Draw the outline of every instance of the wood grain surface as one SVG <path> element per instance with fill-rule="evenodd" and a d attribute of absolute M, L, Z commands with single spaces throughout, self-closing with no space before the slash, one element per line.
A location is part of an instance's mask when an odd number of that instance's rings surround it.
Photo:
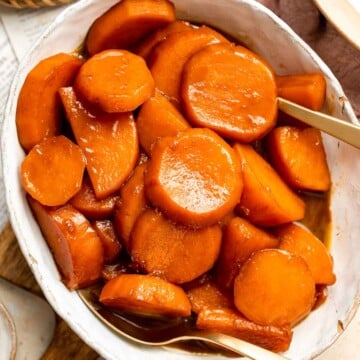
<path fill-rule="evenodd" d="M 8 223 L 0 235 L 0 276 L 43 298 L 44 298 L 40 288 L 30 270 L 25 259 L 22 254 L 10 224 Z M 46 360 L 73 359 L 77 360 L 83 359 L 90 360 L 97 359 L 98 355 L 79 338 L 60 317 L 57 316 L 56 328 L 53 340 L 46 352 L 41 359 Z"/>

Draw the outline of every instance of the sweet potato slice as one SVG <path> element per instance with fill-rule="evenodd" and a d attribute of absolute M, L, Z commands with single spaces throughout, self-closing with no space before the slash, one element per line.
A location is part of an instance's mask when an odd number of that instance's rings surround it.
<path fill-rule="evenodd" d="M 160 138 L 166 136 L 174 136 L 180 131 L 184 130 L 190 127 L 190 126 L 178 110 L 158 91 L 156 91 L 154 96 L 149 99 L 142 105 L 137 118 L 136 123 L 139 139 L 139 141 L 142 147 L 147 154 L 151 154 L 151 146 Z"/>
<path fill-rule="evenodd" d="M 180 20 L 177 20 L 164 27 L 157 30 L 151 34 L 142 41 L 137 48 L 135 52 L 146 60 L 149 56 L 152 50 L 157 44 L 166 39 L 167 36 L 184 31 L 186 31 L 194 27 L 188 22 Z"/>
<path fill-rule="evenodd" d="M 113 263 L 116 260 L 120 253 L 122 248 L 121 244 L 118 239 L 113 225 L 112 221 L 108 219 L 103 220 L 97 220 L 92 223 L 92 226 L 96 232 L 103 246 L 104 252 L 104 262 L 107 264 Z"/>
<path fill-rule="evenodd" d="M 148 163 L 144 163 L 137 166 L 131 176 L 120 191 L 120 199 L 117 201 L 114 214 L 114 224 L 117 232 L 120 236 L 125 247 L 129 250 L 129 246 L 130 234 L 133 228 L 135 222 L 139 215 L 146 209 L 147 205 L 144 188 L 144 172 Z"/>
<path fill-rule="evenodd" d="M 280 243 L 279 248 L 300 256 L 304 259 L 313 275 L 316 284 L 320 284 L 331 285 L 335 283 L 336 278 L 333 269 L 333 261 L 325 245 L 314 235 L 308 230 L 302 226 L 297 224 L 288 224 L 279 227 L 274 230 L 275 235 L 280 239 Z"/>
<path fill-rule="evenodd" d="M 131 235 L 130 246 L 132 259 L 136 263 L 148 273 L 162 277 L 171 282 L 178 284 L 188 282 L 200 276 L 212 268 L 219 254 L 221 242 L 221 228 L 217 225 L 195 230 L 190 228 L 177 225 L 165 218 L 161 213 L 151 209 L 148 209 L 143 212 L 136 221 Z"/>
<path fill-rule="evenodd" d="M 278 95 L 279 96 L 299 104 L 313 110 L 320 110 L 324 104 L 326 93 L 326 81 L 324 77 L 321 73 L 312 73 L 310 74 L 305 74 L 281 76 L 277 76 L 276 80 Z"/>
<path fill-rule="evenodd" d="M 59 92 L 65 108 L 66 114 L 77 142 L 84 152 L 87 162 L 87 170 L 97 198 L 102 199 L 117 191 L 122 185 L 133 169 L 137 161 L 139 154 L 139 148 L 135 122 L 131 113 L 106 114 L 106 113 L 95 115 L 90 114 L 77 99 L 73 87 L 59 89 Z"/>
<path fill-rule="evenodd" d="M 245 263 L 241 268 L 234 282 L 234 300 L 236 308 L 248 319 L 260 325 L 270 325 L 281 326 L 288 325 L 292 326 L 302 319 L 311 311 L 315 298 L 315 283 L 311 272 L 305 261 L 301 257 L 279 249 L 265 249 L 254 253 Z"/>
<path fill-rule="evenodd" d="M 267 139 L 267 148 L 270 161 L 281 176 L 287 183 L 291 187 L 298 190 L 321 191 L 325 191 L 329 190 L 331 184 L 330 173 L 322 140 L 320 131 L 313 128 L 300 128 L 288 126 L 283 126 L 272 130 Z"/>
<path fill-rule="evenodd" d="M 192 55 L 202 48 L 213 43 L 228 42 L 223 36 L 214 30 L 205 26 L 192 29 L 188 31 L 173 34 L 169 35 L 166 39 L 155 46 L 149 57 L 148 62 L 151 72 L 155 81 L 156 86 L 176 107 L 180 107 L 180 92 L 181 76 L 184 65 Z"/>
<path fill-rule="evenodd" d="M 289 348 L 292 337 L 292 333 L 289 326 L 283 326 L 279 327 L 271 325 L 258 325 L 248 320 L 233 310 L 224 308 L 220 309 L 206 308 L 198 314 L 196 325 L 199 329 L 222 333 L 230 335 L 249 342 L 275 352 L 284 352 Z"/>
<path fill-rule="evenodd" d="M 194 313 L 199 314 L 203 310 L 207 308 L 212 309 L 220 309 L 225 308 L 229 309 L 234 307 L 232 294 L 219 288 L 214 282 L 209 281 L 204 284 L 193 288 L 187 291 L 187 295 L 190 301 L 192 310 Z"/>
<path fill-rule="evenodd" d="M 29 203 L 42 232 L 53 254 L 55 261 L 62 276 L 62 280 L 70 290 L 76 289 L 90 285 L 100 279 L 104 261 L 103 248 L 100 240 L 96 233 L 88 221 L 83 215 L 70 205 L 63 206 L 56 209 L 52 209 L 44 206 L 35 200 L 28 196 Z"/>
<path fill-rule="evenodd" d="M 43 138 L 60 134 L 61 126 L 61 103 L 57 92 L 60 87 L 69 86 L 71 85 L 83 61 L 74 55 L 59 53 L 41 61 L 30 71 L 25 80 L 19 95 L 16 113 L 16 123 L 19 142 L 27 153 L 32 147 L 40 142 Z"/>
<path fill-rule="evenodd" d="M 159 208 L 174 221 L 195 226 L 203 226 L 215 224 L 233 209 L 240 199 L 242 188 L 242 176 L 239 162 L 231 147 L 222 139 L 212 131 L 208 129 L 189 129 L 181 132 L 176 137 L 164 137 L 154 145 L 151 159 L 145 177 L 145 188 L 146 194 L 153 205 Z"/>
<path fill-rule="evenodd" d="M 191 311 L 190 303 L 183 289 L 162 279 L 150 275 L 122 274 L 108 282 L 103 288 L 100 295 L 100 302 L 109 307 L 129 312 L 133 312 L 139 314 L 164 316 L 173 317 L 185 317 L 190 315 Z"/>
<path fill-rule="evenodd" d="M 195 53 L 184 67 L 181 88 L 181 93 L 184 111 L 192 124 L 199 127 L 207 127 L 227 138 L 244 142 L 250 142 L 260 139 L 275 126 L 277 109 L 276 86 L 273 71 L 259 56 L 244 47 L 223 43 L 208 46 Z"/>
<path fill-rule="evenodd" d="M 45 138 L 38 144 L 34 146 L 24 159 L 21 165 L 21 183 L 26 192 L 43 205 L 52 206 L 63 205 L 80 190 L 85 167 L 85 157 L 79 146 L 75 144 L 63 135 Z"/>
<path fill-rule="evenodd" d="M 119 194 L 112 194 L 105 198 L 101 200 L 97 199 L 92 185 L 88 176 L 84 176 L 81 188 L 70 200 L 71 205 L 81 212 L 83 215 L 92 220 L 99 220 L 103 219 L 108 218 L 113 214 L 116 202 L 119 198 Z"/>
<path fill-rule="evenodd" d="M 145 61 L 139 56 L 125 50 L 106 50 L 95 55 L 85 62 L 80 69 L 74 83 L 74 89 L 79 98 L 94 110 L 98 109 L 110 113 L 125 112 L 134 110 L 150 97 L 154 91 L 154 81 L 150 72 L 146 65 Z"/>
<path fill-rule="evenodd" d="M 231 288 L 234 280 L 238 273 L 242 264 L 248 259 L 253 252 L 267 248 L 277 248 L 280 242 L 273 236 L 261 229 L 256 227 L 246 220 L 239 217 L 235 217 L 228 223 L 223 232 L 222 246 L 216 268 L 215 275 L 217 283 L 221 286 L 227 288 Z"/>
<path fill-rule="evenodd" d="M 133 47 L 151 32 L 175 20 L 175 10 L 174 6 L 170 1 L 164 0 L 123 0 L 116 4 L 94 21 L 88 32 L 85 45 L 88 53 L 92 55 L 106 49 L 116 49 L 121 48 L 125 49 Z"/>
<path fill-rule="evenodd" d="M 271 166 L 249 145 L 238 143 L 234 145 L 234 150 L 239 157 L 242 164 L 242 168 L 244 184 L 241 200 L 237 208 L 240 213 L 254 224 L 262 226 L 273 226 L 301 219 L 304 218 L 305 204 L 285 183 Z"/>

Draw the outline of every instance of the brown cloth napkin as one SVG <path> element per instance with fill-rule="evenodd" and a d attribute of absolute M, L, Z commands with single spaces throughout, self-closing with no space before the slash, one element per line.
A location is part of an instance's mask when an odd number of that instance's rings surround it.
<path fill-rule="evenodd" d="M 309 44 L 312 48 L 330 68 L 340 82 L 346 95 L 350 101 L 357 117 L 360 118 L 360 51 L 340 35 L 337 31 L 323 16 L 311 0 L 257 0 L 270 9 L 289 25 L 303 40 Z"/>

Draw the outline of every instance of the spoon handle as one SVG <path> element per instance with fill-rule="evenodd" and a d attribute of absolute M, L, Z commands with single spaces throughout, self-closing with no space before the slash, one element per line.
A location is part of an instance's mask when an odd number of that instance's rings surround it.
<path fill-rule="evenodd" d="M 311 110 L 285 99 L 278 97 L 278 108 L 285 113 L 301 121 L 341 140 L 357 148 L 360 148 L 360 127 L 323 113 Z"/>
<path fill-rule="evenodd" d="M 216 333 L 206 333 L 202 334 L 202 339 L 206 338 L 206 340 L 210 342 L 232 351 L 253 360 L 286 360 L 287 358 L 279 354 L 270 351 L 242 340 L 224 334 Z"/>

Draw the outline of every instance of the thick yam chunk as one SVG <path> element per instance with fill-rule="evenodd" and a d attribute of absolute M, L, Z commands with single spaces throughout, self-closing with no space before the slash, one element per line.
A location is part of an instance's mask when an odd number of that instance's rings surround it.
<path fill-rule="evenodd" d="M 139 154 L 139 148 L 135 122 L 131 113 L 105 114 L 91 115 L 78 100 L 72 87 L 59 89 L 60 95 L 65 108 L 66 114 L 69 121 L 78 145 L 83 149 L 87 162 L 87 170 L 97 198 L 102 199 L 119 190 L 133 169 L 137 161 Z"/>
<path fill-rule="evenodd" d="M 326 82 L 324 76 L 320 73 L 313 73 L 309 74 L 305 74 L 281 76 L 277 76 L 276 80 L 278 95 L 279 96 L 313 110 L 320 110 L 324 104 L 326 93 Z"/>
<path fill-rule="evenodd" d="M 112 194 L 105 198 L 101 200 L 97 199 L 92 185 L 88 176 L 83 177 L 83 182 L 80 191 L 76 193 L 74 197 L 72 197 L 70 201 L 71 205 L 81 212 L 84 215 L 88 218 L 92 220 L 99 220 L 103 219 L 108 218 L 113 214 L 116 201 L 120 198 L 118 194 Z"/>
<path fill-rule="evenodd" d="M 32 147 L 40 142 L 46 137 L 55 136 L 60 134 L 61 126 L 61 103 L 58 94 L 59 88 L 71 85 L 83 61 L 77 57 L 69 54 L 59 53 L 41 61 L 30 71 L 26 78 L 19 95 L 16 114 L 16 124 L 19 141 L 21 145 L 26 152 L 30 151 Z"/>
<path fill-rule="evenodd" d="M 241 268 L 234 282 L 234 300 L 236 308 L 247 318 L 257 324 L 264 325 L 285 326 L 289 325 L 292 326 L 305 317 L 311 310 L 315 300 L 315 283 L 311 272 L 305 261 L 301 257 L 279 249 L 265 249 L 254 253 L 245 263 Z"/>
<path fill-rule="evenodd" d="M 63 281 L 67 287 L 71 290 L 85 287 L 94 283 L 101 278 L 101 274 L 104 262 L 104 256 L 102 244 L 98 236 L 86 218 L 72 206 L 68 205 L 55 209 L 48 208 L 43 206 L 38 202 L 30 197 L 27 198 L 42 232 L 52 252 Z"/>
<path fill-rule="evenodd" d="M 38 144 L 34 146 L 24 159 L 21 165 L 21 182 L 24 189 L 35 199 L 44 205 L 51 206 L 63 205 L 80 190 L 85 167 L 85 157 L 79 146 L 72 142 L 64 136 L 62 135 L 46 138 Z"/>
<path fill-rule="evenodd" d="M 292 333 L 289 326 L 284 326 L 280 327 L 269 325 L 258 325 L 246 319 L 234 310 L 228 309 L 217 309 L 207 308 L 200 312 L 197 319 L 196 326 L 200 329 L 227 334 L 232 336 L 249 342 L 275 352 L 284 352 L 289 348 L 292 337 Z"/>
<path fill-rule="evenodd" d="M 85 44 L 87 52 L 91 55 L 95 54 L 106 49 L 123 49 L 132 48 L 152 31 L 164 26 L 175 20 L 175 10 L 174 6 L 170 1 L 164 0 L 123 0 L 112 7 L 94 21 L 88 33 Z"/>
<path fill-rule="evenodd" d="M 134 225 L 138 217 L 147 207 L 147 201 L 145 196 L 144 183 L 144 174 L 147 164 L 148 163 L 144 163 L 137 166 L 131 176 L 120 191 L 120 198 L 116 204 L 114 216 L 114 224 L 117 232 L 120 236 L 125 247 L 125 248 L 129 250 L 130 235 Z"/>
<path fill-rule="evenodd" d="M 177 109 L 158 91 L 156 91 L 155 95 L 145 102 L 141 107 L 136 122 L 137 129 L 140 143 L 145 152 L 149 155 L 151 154 L 152 145 L 160 138 L 167 136 L 174 136 L 179 132 L 189 128 L 190 126 Z"/>
<path fill-rule="evenodd" d="M 206 26 L 199 27 L 190 30 L 169 35 L 166 39 L 155 46 L 149 57 L 148 62 L 151 72 L 155 81 L 156 86 L 176 107 L 180 107 L 181 101 L 180 89 L 182 72 L 185 64 L 190 58 L 194 54 L 202 48 L 208 45 L 221 42 L 229 42 L 221 34 Z"/>
<path fill-rule="evenodd" d="M 104 251 L 104 260 L 106 264 L 110 264 L 114 262 L 118 257 L 121 251 L 122 247 L 116 235 L 113 224 L 111 220 L 105 219 L 107 220 L 98 220 L 93 222 L 92 225 L 102 243 Z"/>
<path fill-rule="evenodd" d="M 336 279 L 333 269 L 333 261 L 325 245 L 312 233 L 301 225 L 295 224 L 286 224 L 274 230 L 275 235 L 279 238 L 280 241 L 279 248 L 294 254 L 300 256 L 304 259 L 313 275 L 316 284 L 333 285 Z"/>
<path fill-rule="evenodd" d="M 253 252 L 267 248 L 277 248 L 280 242 L 273 236 L 261 229 L 256 227 L 246 220 L 239 217 L 234 217 L 225 228 L 223 234 L 222 245 L 218 261 L 216 265 L 216 270 L 215 275 L 217 283 L 222 287 L 228 288 L 232 288 L 234 279 L 237 275 L 241 266 L 250 256 Z"/>
<path fill-rule="evenodd" d="M 185 317 L 190 315 L 191 311 L 190 303 L 183 289 L 162 279 L 148 275 L 122 274 L 111 280 L 103 287 L 100 296 L 100 300 L 105 306 L 129 312 L 133 312 L 138 314 L 174 317 Z"/>
<path fill-rule="evenodd" d="M 231 212 L 240 199 L 243 184 L 239 161 L 232 148 L 214 132 L 208 129 L 189 129 L 179 133 L 174 137 L 166 137 L 159 140 L 154 146 L 145 177 L 145 192 L 151 203 L 162 210 L 168 217 L 177 222 L 188 225 L 198 226 L 206 226 L 214 224 L 223 219 L 225 215 Z"/>
<path fill-rule="evenodd" d="M 260 139 L 274 127 L 276 122 L 277 109 L 276 86 L 273 71 L 258 55 L 243 47 L 223 43 L 208 46 L 199 51 L 185 64 L 182 77 L 181 92 L 184 111 L 192 124 L 199 127 L 206 127 L 229 139 L 248 143 Z"/>
<path fill-rule="evenodd" d="M 305 212 L 305 204 L 285 183 L 271 166 L 249 145 L 245 145 L 238 143 L 234 146 L 235 153 L 239 156 L 242 166 L 244 185 L 242 196 L 237 209 L 240 213 L 254 224 L 262 226 L 274 226 L 302 219 Z"/>
<path fill-rule="evenodd" d="M 267 148 L 270 160 L 274 167 L 290 187 L 297 190 L 320 191 L 329 191 L 331 183 L 330 174 L 320 131 L 313 128 L 300 128 L 288 126 L 283 126 L 275 129 L 270 133 L 267 139 Z"/>
<path fill-rule="evenodd" d="M 220 250 L 221 240 L 221 228 L 217 225 L 196 230 L 190 228 L 177 225 L 167 219 L 158 212 L 150 209 L 141 214 L 135 224 L 131 235 L 130 246 L 132 259 L 136 263 L 148 273 L 162 277 L 171 282 L 180 284 L 193 280 L 211 269 L 217 258 Z"/>

